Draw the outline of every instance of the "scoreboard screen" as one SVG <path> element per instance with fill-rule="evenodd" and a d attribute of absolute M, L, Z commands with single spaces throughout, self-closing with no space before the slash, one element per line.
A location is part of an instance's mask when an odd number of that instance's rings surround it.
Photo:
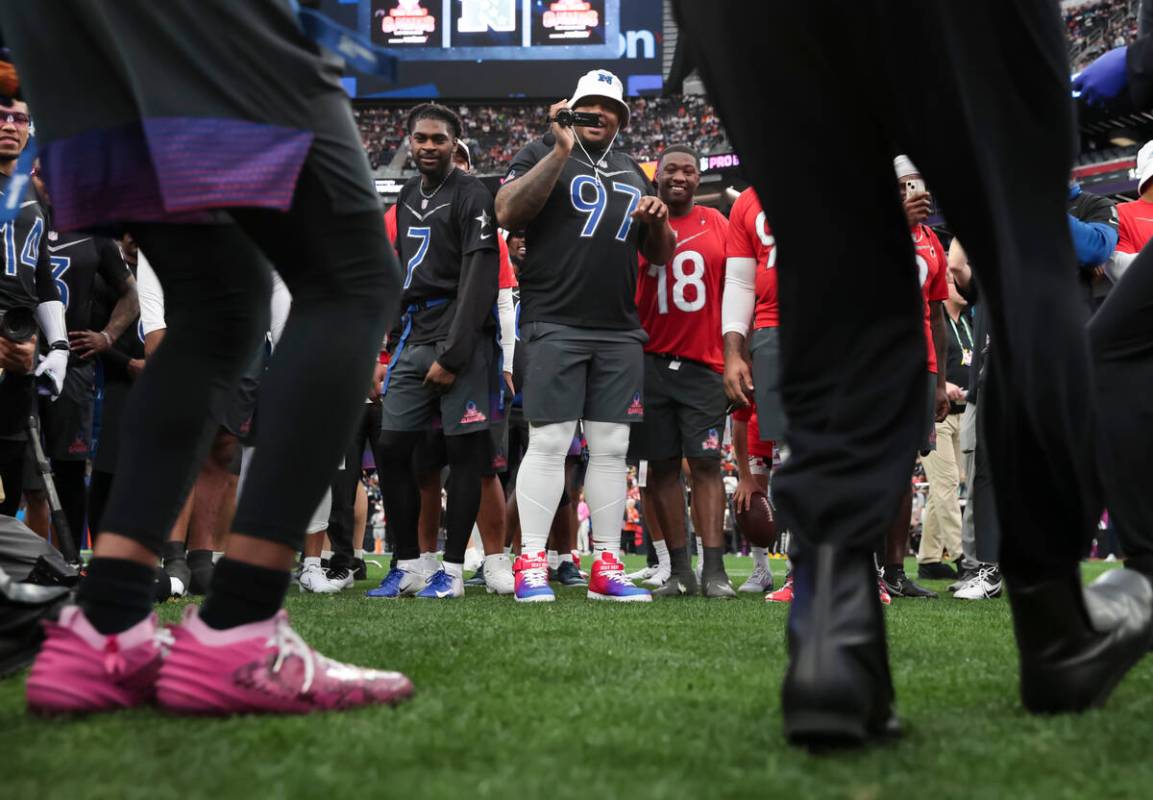
<path fill-rule="evenodd" d="M 661 88 L 661 34 L 663 26 L 661 0 L 322 0 L 320 10 L 343 24 L 359 29 L 374 43 L 395 50 L 401 61 L 398 85 L 391 85 L 370 76 L 352 75 L 346 84 L 355 98 L 446 97 L 503 97 L 554 98 L 566 95 L 581 74 L 597 67 L 612 70 L 620 77 L 630 95 L 658 92 Z"/>

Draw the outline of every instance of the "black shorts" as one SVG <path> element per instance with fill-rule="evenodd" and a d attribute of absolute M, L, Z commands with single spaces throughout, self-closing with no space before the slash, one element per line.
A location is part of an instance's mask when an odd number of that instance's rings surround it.
<path fill-rule="evenodd" d="M 677 459 L 683 457 L 720 459 L 722 452 L 722 441 L 727 403 L 722 376 L 711 368 L 698 362 L 646 353 L 644 378 L 645 419 L 633 427 L 630 436 L 630 458 L 658 461 Z"/>
<path fill-rule="evenodd" d="M 257 394 L 262 376 L 267 365 L 268 355 L 262 346 L 252 362 L 242 375 L 235 390 L 225 402 L 225 406 L 217 411 L 221 427 L 238 438 L 245 445 L 253 444 L 255 416 L 257 405 Z"/>
<path fill-rule="evenodd" d="M 634 423 L 644 418 L 643 387 L 644 356 L 643 345 L 648 336 L 640 329 L 630 331 L 584 328 L 544 322 L 533 322 L 522 325 L 520 345 L 525 348 L 524 415 L 533 424 L 546 424 L 581 419 L 601 422 Z"/>
<path fill-rule="evenodd" d="M 69 363 L 60 397 L 53 401 L 46 397 L 40 397 L 40 423 L 46 456 L 53 460 L 87 460 L 92 453 L 95 392 L 95 362 L 71 358 Z"/>
<path fill-rule="evenodd" d="M 438 344 L 405 345 L 394 357 L 390 365 L 382 402 L 382 430 L 402 432 L 428 430 L 438 417 L 445 435 L 460 435 L 489 429 L 493 407 L 497 407 L 501 385 L 497 356 L 498 348 L 495 340 L 484 339 L 478 342 L 466 366 L 457 376 L 450 390 L 441 396 L 423 386 L 425 376 L 437 356 Z"/>
<path fill-rule="evenodd" d="M 442 472 L 448 465 L 447 444 L 444 432 L 438 424 L 427 431 L 422 441 L 418 444 L 414 454 L 414 467 L 418 475 Z M 507 426 L 495 423 L 489 427 L 490 439 L 490 448 L 489 466 L 481 471 L 482 476 L 487 477 L 499 474 L 507 469 L 507 459 L 501 464 L 495 447 L 496 439 L 495 431 L 503 430 L 507 436 Z"/>
<path fill-rule="evenodd" d="M 761 441 L 784 441 L 787 422 L 780 391 L 780 352 L 779 327 L 767 327 L 754 330 L 750 342 L 754 390 Z"/>

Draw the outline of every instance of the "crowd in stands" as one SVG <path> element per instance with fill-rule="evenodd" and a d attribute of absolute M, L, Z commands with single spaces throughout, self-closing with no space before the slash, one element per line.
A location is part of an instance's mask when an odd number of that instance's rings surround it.
<path fill-rule="evenodd" d="M 1064 14 L 1070 45 L 1070 58 L 1073 71 L 1077 71 L 1108 50 L 1131 43 L 1137 36 L 1138 28 L 1135 0 L 1097 0 L 1066 8 Z"/>
<path fill-rule="evenodd" d="M 639 161 L 655 160 L 669 143 L 689 144 L 703 154 L 727 148 L 727 140 L 716 112 L 703 96 L 687 95 L 675 97 L 636 98 L 630 102 L 632 124 L 621 132 L 617 145 Z M 504 173 L 518 150 L 547 131 L 547 104 L 486 104 L 453 106 L 465 125 L 464 139 L 470 148 L 475 171 L 480 175 Z M 388 166 L 404 139 L 404 125 L 409 106 L 358 107 L 355 111 L 363 142 L 374 169 Z"/>

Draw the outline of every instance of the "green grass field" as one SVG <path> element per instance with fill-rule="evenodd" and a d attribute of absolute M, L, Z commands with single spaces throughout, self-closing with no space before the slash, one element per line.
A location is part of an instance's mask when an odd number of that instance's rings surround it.
<path fill-rule="evenodd" d="M 361 664 L 405 671 L 416 682 L 416 698 L 402 707 L 298 718 L 182 719 L 145 709 L 71 721 L 42 721 L 25 715 L 22 676 L 0 683 L 0 798 L 360 798 L 712 798 L 786 797 L 793 798 L 1147 798 L 1153 796 L 1153 662 L 1140 664 L 1113 696 L 1106 710 L 1075 717 L 1038 719 L 1023 714 L 1016 696 L 1016 661 L 1006 600 L 966 603 L 946 596 L 936 601 L 897 601 L 886 611 L 899 705 L 908 732 L 902 743 L 864 753 L 818 758 L 785 746 L 781 732 L 777 688 L 783 672 L 786 608 L 768 605 L 755 593 L 730 602 L 691 599 L 621 607 L 589 603 L 581 590 L 562 590 L 555 604 L 523 606 L 472 588 L 465 602 L 367 601 L 362 585 L 337 597 L 292 594 L 287 605 L 298 631 L 327 655 Z M 750 559 L 729 558 L 730 575 L 738 582 L 752 569 Z M 165 620 L 176 620 L 182 605 L 173 602 L 161 609 Z M 1085 568 L 1086 578 L 1096 577 L 1103 564 Z M 780 579 L 785 562 L 774 561 Z"/>

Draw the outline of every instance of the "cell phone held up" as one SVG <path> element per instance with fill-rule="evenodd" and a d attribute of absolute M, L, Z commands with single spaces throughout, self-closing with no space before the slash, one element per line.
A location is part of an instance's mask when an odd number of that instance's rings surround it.
<path fill-rule="evenodd" d="M 603 128 L 605 126 L 600 115 L 588 112 L 577 112 L 567 109 L 561 109 L 551 121 L 555 122 L 562 127 L 580 127 Z"/>

